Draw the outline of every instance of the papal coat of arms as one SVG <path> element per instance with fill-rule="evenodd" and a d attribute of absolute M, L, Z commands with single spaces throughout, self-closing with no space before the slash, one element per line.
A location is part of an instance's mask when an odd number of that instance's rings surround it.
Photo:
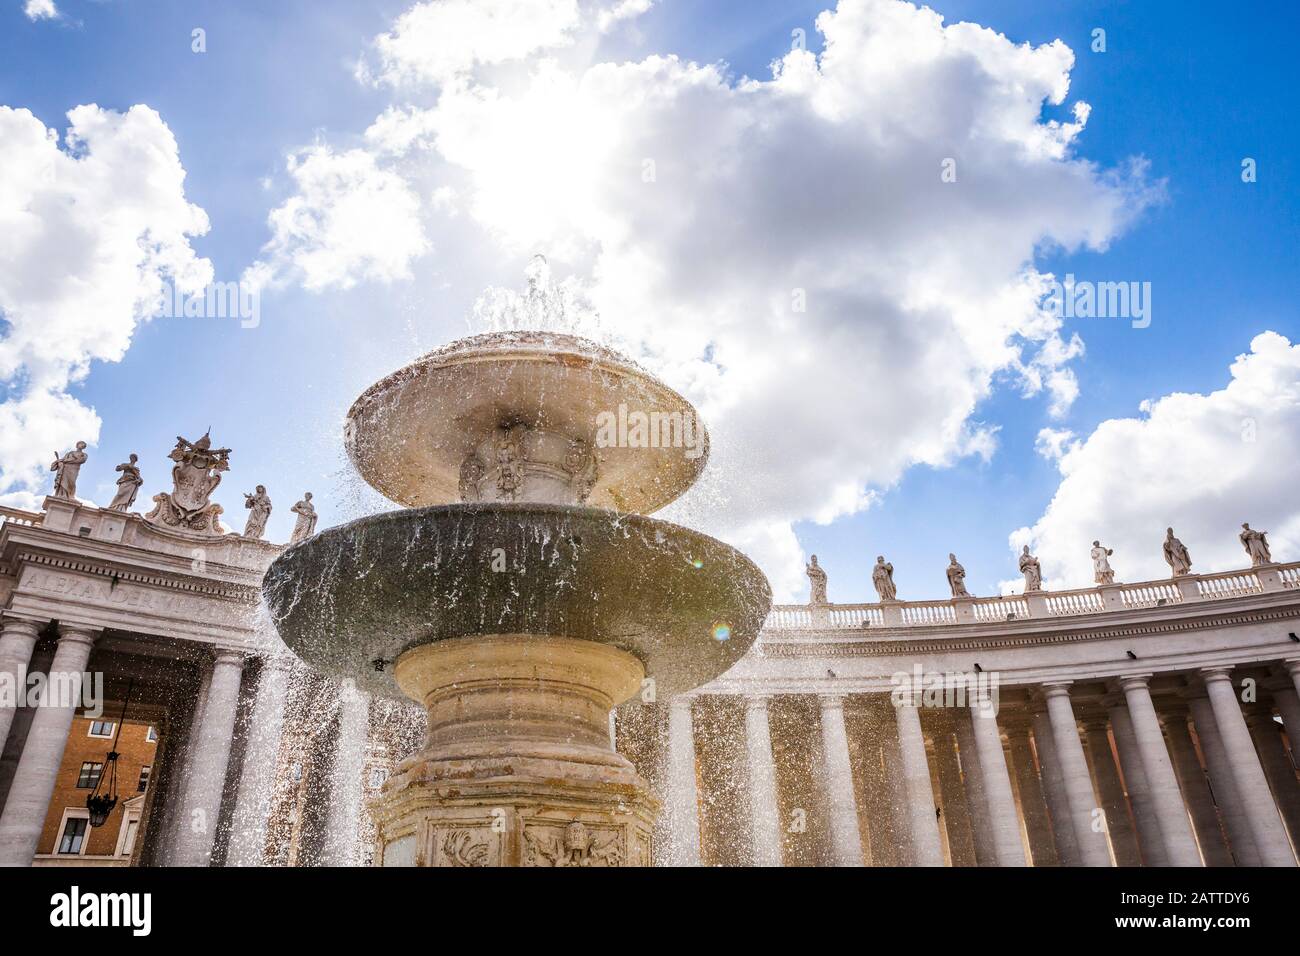
<path fill-rule="evenodd" d="M 215 535 L 226 533 L 217 519 L 224 509 L 218 504 L 210 502 L 210 496 L 222 480 L 222 473 L 229 469 L 230 448 L 211 448 L 210 434 L 206 433 L 197 442 L 191 442 L 178 435 L 176 446 L 168 456 L 175 463 L 172 470 L 173 492 L 154 495 L 155 507 L 145 518 L 152 523 L 166 527 Z"/>

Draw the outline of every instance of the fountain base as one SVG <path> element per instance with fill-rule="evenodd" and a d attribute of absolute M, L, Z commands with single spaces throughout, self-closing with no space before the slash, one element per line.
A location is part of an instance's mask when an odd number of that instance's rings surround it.
<path fill-rule="evenodd" d="M 398 658 L 393 675 L 404 693 L 427 708 L 429 723 L 424 746 L 387 781 L 374 807 L 377 827 L 376 863 L 389 866 L 636 866 L 650 864 L 651 830 L 659 805 L 633 766 L 610 746 L 608 716 L 611 709 L 639 691 L 645 670 L 637 657 L 611 646 L 572 638 L 518 634 L 457 637 L 414 648 Z"/>

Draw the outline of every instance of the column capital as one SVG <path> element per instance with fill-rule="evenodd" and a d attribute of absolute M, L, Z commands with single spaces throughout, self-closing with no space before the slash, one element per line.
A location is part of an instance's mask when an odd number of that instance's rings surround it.
<path fill-rule="evenodd" d="M 3 612 L 0 616 L 0 631 L 6 634 L 20 634 L 30 637 L 36 637 L 48 622 L 16 616 L 9 612 Z"/>
<path fill-rule="evenodd" d="M 93 646 L 95 642 L 102 633 L 102 629 L 83 624 L 59 622 L 58 627 L 58 643 L 61 645 L 66 643 L 71 644 L 84 643 L 88 646 Z"/>
<path fill-rule="evenodd" d="M 1202 668 L 1198 671 L 1204 683 L 1208 684 L 1213 683 L 1226 682 L 1231 683 L 1232 665 L 1220 665 L 1222 666 L 1206 667 Z"/>
<path fill-rule="evenodd" d="M 747 711 L 767 710 L 768 706 L 768 702 L 771 695 L 764 693 L 746 693 L 744 697 L 745 704 Z"/>
<path fill-rule="evenodd" d="M 846 695 L 844 694 L 819 694 L 818 699 L 821 710 L 824 712 L 828 710 L 842 710 Z"/>
<path fill-rule="evenodd" d="M 1280 664 L 1284 671 L 1294 677 L 1300 677 L 1300 658 L 1284 659 Z"/>
<path fill-rule="evenodd" d="M 214 659 L 214 666 L 235 666 L 242 669 L 248 657 L 247 652 L 240 649 L 217 647 L 213 648 Z"/>
<path fill-rule="evenodd" d="M 1148 672 L 1128 675 L 1123 675 L 1118 678 L 1118 685 L 1125 691 L 1135 688 L 1149 689 L 1149 682 L 1153 674 Z"/>
<path fill-rule="evenodd" d="M 1070 688 L 1073 683 L 1070 679 L 1057 681 L 1045 682 L 1039 685 L 1041 695 L 1045 699 L 1049 700 L 1058 697 L 1069 697 Z"/>

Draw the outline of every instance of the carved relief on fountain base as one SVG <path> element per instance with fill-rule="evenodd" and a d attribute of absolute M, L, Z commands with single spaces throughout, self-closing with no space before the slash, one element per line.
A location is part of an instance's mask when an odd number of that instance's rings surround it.
<path fill-rule="evenodd" d="M 431 786 L 418 782 L 419 771 L 385 792 L 374 808 L 377 824 L 376 865 L 462 867 L 611 867 L 652 865 L 651 833 L 659 804 L 638 777 L 636 784 L 578 788 L 564 779 L 574 769 L 557 762 L 546 779 L 534 775 Z M 414 837 L 414 854 L 399 855 L 398 848 L 406 850 Z"/>

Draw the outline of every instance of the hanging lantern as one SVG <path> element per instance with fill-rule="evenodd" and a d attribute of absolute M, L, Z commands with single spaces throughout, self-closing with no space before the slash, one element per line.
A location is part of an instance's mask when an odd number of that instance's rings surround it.
<path fill-rule="evenodd" d="M 92 828 L 98 828 L 104 826 L 118 802 L 117 765 L 119 754 L 116 749 L 133 686 L 133 679 L 128 685 L 127 693 L 115 731 L 112 746 L 106 757 L 106 766 L 100 774 L 93 791 L 87 798 L 86 804 L 89 815 L 89 823 Z M 101 795 L 100 789 L 104 784 L 106 775 L 109 781 Z"/>

